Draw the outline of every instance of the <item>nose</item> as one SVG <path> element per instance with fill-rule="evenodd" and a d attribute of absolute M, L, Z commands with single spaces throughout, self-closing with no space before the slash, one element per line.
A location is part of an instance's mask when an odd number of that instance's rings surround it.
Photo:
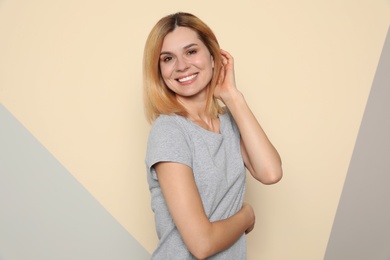
<path fill-rule="evenodd" d="M 188 61 L 184 58 L 183 57 L 179 57 L 177 58 L 176 67 L 177 71 L 184 71 L 188 69 L 189 67 Z"/>

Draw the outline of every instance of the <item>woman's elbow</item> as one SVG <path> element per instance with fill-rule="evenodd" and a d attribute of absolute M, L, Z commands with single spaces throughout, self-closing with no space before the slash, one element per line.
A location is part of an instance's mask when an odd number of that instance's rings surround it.
<path fill-rule="evenodd" d="M 212 252 L 211 243 L 207 242 L 208 241 L 201 242 L 197 241 L 199 242 L 195 243 L 189 247 L 189 250 L 193 256 L 197 259 L 205 259 L 213 254 Z"/>
<path fill-rule="evenodd" d="M 210 256 L 210 255 L 205 252 L 204 252 L 198 251 L 200 252 L 191 252 L 193 256 L 197 259 L 201 260 L 205 259 Z"/>
<path fill-rule="evenodd" d="M 278 167 L 278 168 L 266 171 L 267 172 L 263 172 L 260 176 L 255 177 L 257 180 L 266 185 L 269 185 L 274 184 L 278 182 L 282 179 L 283 175 L 283 171 L 281 167 Z"/>

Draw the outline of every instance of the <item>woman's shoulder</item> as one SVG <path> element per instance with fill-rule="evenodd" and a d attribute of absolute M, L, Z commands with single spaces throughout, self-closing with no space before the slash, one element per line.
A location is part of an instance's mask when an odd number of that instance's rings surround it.
<path fill-rule="evenodd" d="M 176 128 L 180 125 L 181 125 L 184 118 L 181 116 L 176 115 L 174 114 L 170 115 L 160 114 L 153 123 L 152 125 L 152 129 L 157 128 L 162 128 L 160 127 L 169 128 Z"/>
<path fill-rule="evenodd" d="M 154 122 L 150 130 L 148 138 L 148 150 L 153 151 L 159 151 L 162 153 L 166 153 L 174 151 L 180 151 L 184 149 L 189 141 L 188 133 L 186 132 L 184 127 L 180 121 L 183 120 L 181 116 L 172 115 L 160 115 Z"/>
<path fill-rule="evenodd" d="M 183 126 L 184 122 L 186 119 L 184 117 L 176 115 L 169 115 L 161 114 L 163 115 L 159 115 L 153 123 L 151 127 L 150 134 L 153 135 L 169 135 L 178 134 L 178 133 L 183 131 Z"/>

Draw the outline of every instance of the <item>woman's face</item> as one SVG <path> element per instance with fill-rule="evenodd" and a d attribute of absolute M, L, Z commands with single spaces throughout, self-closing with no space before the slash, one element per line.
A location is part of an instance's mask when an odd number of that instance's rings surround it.
<path fill-rule="evenodd" d="M 192 97 L 196 95 L 205 94 L 208 86 L 212 78 L 214 63 L 213 58 L 208 49 L 200 39 L 195 31 L 186 27 L 177 27 L 175 30 L 165 36 L 160 54 L 160 58 L 159 63 L 162 77 L 167 86 L 177 95 L 185 98 Z"/>

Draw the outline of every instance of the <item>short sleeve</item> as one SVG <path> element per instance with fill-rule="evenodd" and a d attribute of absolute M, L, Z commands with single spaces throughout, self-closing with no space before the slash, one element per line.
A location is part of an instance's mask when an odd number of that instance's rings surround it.
<path fill-rule="evenodd" d="M 189 144 L 189 140 L 183 128 L 175 117 L 176 116 L 166 116 L 164 115 L 157 118 L 150 131 L 148 140 L 146 156 L 145 160 L 148 171 L 152 176 L 152 178 L 157 180 L 157 176 L 152 166 L 159 162 L 175 162 L 184 164 L 192 168 L 192 158 Z"/>

